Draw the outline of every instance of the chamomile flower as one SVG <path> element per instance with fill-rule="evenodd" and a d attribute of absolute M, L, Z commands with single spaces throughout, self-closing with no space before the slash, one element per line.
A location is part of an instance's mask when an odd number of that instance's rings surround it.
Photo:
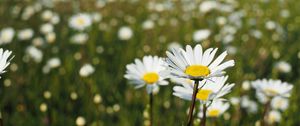
<path fill-rule="evenodd" d="M 276 122 L 280 122 L 281 118 L 281 113 L 279 111 L 273 110 L 269 112 L 267 118 L 267 122 L 270 124 L 272 124 Z"/>
<path fill-rule="evenodd" d="M 32 38 L 34 34 L 34 31 L 32 29 L 28 28 L 26 29 L 20 30 L 18 33 L 18 39 L 21 40 L 28 40 Z"/>
<path fill-rule="evenodd" d="M 274 97 L 276 98 L 273 98 L 271 102 L 271 106 L 273 109 L 280 110 L 284 111 L 285 110 L 288 108 L 289 103 L 287 98 L 278 97 Z"/>
<path fill-rule="evenodd" d="M 229 93 L 234 85 L 235 84 L 225 84 L 225 83 L 228 78 L 228 76 L 225 76 L 221 77 L 215 77 L 210 80 L 204 80 L 199 83 L 199 88 L 202 87 L 197 93 L 196 95 L 196 99 L 199 100 L 204 103 L 209 102 L 217 98 L 219 98 Z M 194 88 L 193 81 L 191 80 L 184 80 L 186 81 L 181 81 L 181 85 L 182 86 L 175 86 L 173 89 L 173 95 L 186 100 L 190 100 L 192 99 L 193 89 Z M 180 81 L 176 81 L 179 82 L 180 82 Z"/>
<path fill-rule="evenodd" d="M 120 28 L 118 32 L 118 36 L 120 40 L 130 40 L 128 39 L 132 38 L 133 34 L 133 32 L 131 28 L 127 26 L 124 26 Z"/>
<path fill-rule="evenodd" d="M 291 91 L 293 87 L 294 86 L 288 83 L 284 82 L 283 82 L 280 80 L 275 80 L 271 79 L 267 80 L 268 79 L 265 79 L 261 80 L 257 80 L 252 82 L 252 86 L 255 90 L 256 89 L 257 94 L 263 95 L 270 98 L 277 96 L 285 97 L 289 97 L 291 93 Z"/>
<path fill-rule="evenodd" d="M 142 60 L 136 59 L 135 58 L 135 63 L 128 64 L 126 67 L 127 69 L 126 73 L 124 77 L 131 81 L 133 83 L 132 84 L 136 85 L 136 88 L 140 88 L 146 85 L 147 89 L 147 92 L 150 93 L 154 91 L 154 89 L 158 89 L 158 85 L 166 85 L 169 83 L 163 79 L 166 79 L 158 74 L 160 72 L 165 69 L 165 62 L 160 58 L 156 56 L 144 56 Z"/>
<path fill-rule="evenodd" d="M 92 19 L 90 15 L 84 13 L 80 13 L 80 14 L 75 15 L 70 18 L 69 22 L 69 26 L 74 29 L 77 30 L 82 31 L 86 29 L 87 28 L 92 25 Z"/>
<path fill-rule="evenodd" d="M 14 29 L 9 27 L 10 28 L 5 28 L 0 31 L 0 45 L 7 44 L 11 42 L 12 42 L 12 41 L 14 37 L 15 33 Z"/>
<path fill-rule="evenodd" d="M 86 64 L 82 66 L 79 71 L 79 75 L 82 77 L 86 77 L 94 73 L 95 72 L 95 68 L 90 64 Z"/>
<path fill-rule="evenodd" d="M 1 47 L 0 49 L 0 74 L 2 74 L 6 72 L 5 69 L 10 63 L 10 60 L 13 58 L 9 58 L 12 53 L 12 51 L 5 50 L 5 52 Z"/>
<path fill-rule="evenodd" d="M 227 61 L 223 63 L 220 63 L 223 61 L 227 54 L 226 50 L 214 60 L 213 60 L 215 55 L 217 51 L 217 48 L 213 49 L 212 47 L 208 49 L 203 52 L 201 44 L 197 44 L 194 49 L 189 45 L 186 46 L 186 50 L 184 50 L 180 48 L 176 49 L 172 49 L 172 51 L 171 52 L 167 51 L 166 53 L 168 57 L 167 56 L 166 61 L 169 67 L 168 67 L 166 71 L 162 72 L 162 75 L 171 78 L 185 78 L 195 80 L 204 79 L 218 76 L 222 76 L 224 74 L 223 70 L 229 67 L 230 67 L 234 66 L 235 62 L 232 60 Z"/>
<path fill-rule="evenodd" d="M 210 30 L 206 29 L 201 29 L 196 31 L 195 31 L 193 35 L 193 40 L 197 42 L 200 42 L 206 39 L 210 36 L 211 32 Z"/>
<path fill-rule="evenodd" d="M 221 100 L 216 100 L 214 101 L 213 101 L 209 107 L 207 109 L 206 113 L 207 117 L 218 117 L 224 113 L 225 111 L 229 109 L 230 105 L 230 104 Z M 200 110 L 199 116 L 201 117 L 202 113 Z"/>

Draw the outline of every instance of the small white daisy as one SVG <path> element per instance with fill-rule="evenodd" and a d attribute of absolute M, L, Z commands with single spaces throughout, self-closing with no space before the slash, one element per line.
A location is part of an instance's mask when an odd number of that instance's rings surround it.
<path fill-rule="evenodd" d="M 128 64 L 126 67 L 127 69 L 126 73 L 124 77 L 133 82 L 131 83 L 137 86 L 136 87 L 136 88 L 140 88 L 144 86 L 145 85 L 147 85 L 147 92 L 150 93 L 154 91 L 154 89 L 158 89 L 158 85 L 166 85 L 169 83 L 163 79 L 166 79 L 158 74 L 160 72 L 165 69 L 165 62 L 160 58 L 156 56 L 144 56 L 142 60 L 142 61 L 138 59 L 135 59 L 135 63 Z"/>
<path fill-rule="evenodd" d="M 85 64 L 80 68 L 79 73 L 79 75 L 82 77 L 86 77 L 94 73 L 95 72 L 95 68 L 90 64 Z"/>
<path fill-rule="evenodd" d="M 225 111 L 229 109 L 230 105 L 230 104 L 221 100 L 220 100 L 216 99 L 218 100 L 213 101 L 209 107 L 207 109 L 206 113 L 207 117 L 218 117 L 224 113 Z M 199 110 L 203 110 L 201 111 L 199 112 L 199 116 L 201 117 L 203 112 L 201 112 L 204 110 L 202 109 Z"/>
<path fill-rule="evenodd" d="M 120 40 L 130 40 L 128 39 L 132 38 L 133 34 L 133 32 L 131 28 L 127 26 L 124 26 L 120 28 L 118 32 L 118 36 Z"/>
<path fill-rule="evenodd" d="M 194 49 L 189 45 L 186 46 L 186 51 L 180 48 L 176 49 L 172 49 L 172 51 L 171 52 L 167 51 L 166 53 L 168 57 L 167 56 L 166 61 L 169 67 L 166 71 L 162 72 L 162 75 L 167 77 L 174 78 L 186 78 L 194 80 L 196 79 L 199 80 L 212 77 L 221 76 L 224 74 L 223 70 L 229 67 L 230 67 L 234 66 L 235 62 L 232 60 L 227 61 L 223 63 L 220 63 L 223 61 L 227 54 L 226 50 L 214 60 L 213 60 L 215 55 L 217 51 L 217 48 L 213 49 L 213 48 L 206 49 L 203 53 L 202 48 L 201 44 L 197 44 Z"/>
<path fill-rule="evenodd" d="M 18 33 L 18 39 L 21 40 L 28 40 L 32 38 L 34 34 L 34 31 L 32 29 L 28 28 L 26 29 L 20 30 Z"/>
<path fill-rule="evenodd" d="M 87 41 L 89 37 L 90 36 L 86 33 L 78 33 L 74 35 L 70 38 L 71 43 L 78 44 L 85 44 Z"/>
<path fill-rule="evenodd" d="M 281 113 L 279 111 L 273 110 L 269 112 L 267 118 L 267 122 L 270 124 L 272 124 L 276 122 L 280 122 L 281 120 Z"/>
<path fill-rule="evenodd" d="M 275 64 L 275 69 L 279 71 L 280 72 L 284 73 L 288 73 L 291 72 L 292 68 L 290 64 L 288 62 L 284 61 L 280 61 Z"/>
<path fill-rule="evenodd" d="M 268 98 L 272 98 L 276 96 L 287 97 L 289 97 L 291 93 L 291 91 L 293 87 L 294 86 L 288 83 L 284 82 L 283 82 L 280 80 L 276 80 L 268 79 L 270 80 L 264 79 L 262 80 L 257 80 L 252 82 L 252 86 L 255 90 L 256 89 L 257 96 L 259 95 L 263 95 L 267 97 Z"/>
<path fill-rule="evenodd" d="M 1 47 L 0 49 L 0 74 L 2 74 L 6 72 L 5 69 L 10 63 L 10 60 L 14 57 L 9 58 L 12 53 L 12 51 L 5 50 L 5 52 Z"/>
<path fill-rule="evenodd" d="M 77 14 L 73 16 L 69 19 L 69 26 L 74 29 L 77 30 L 82 31 L 91 26 L 92 24 L 92 19 L 90 15 L 89 14 L 81 13 L 79 14 Z"/>
<path fill-rule="evenodd" d="M 278 96 L 274 98 L 273 98 L 271 102 L 271 105 L 272 109 L 281 110 L 283 111 L 287 109 L 289 104 L 289 100 L 286 98 L 278 97 Z"/>
<path fill-rule="evenodd" d="M 196 42 L 200 42 L 206 39 L 210 36 L 211 32 L 210 30 L 206 29 L 202 29 L 195 31 L 193 34 L 193 40 Z"/>
<path fill-rule="evenodd" d="M 225 83 L 228 78 L 228 76 L 224 76 L 222 77 L 215 77 L 210 80 L 204 80 L 200 82 L 198 88 L 202 87 L 198 92 L 196 95 L 196 99 L 199 100 L 204 103 L 207 102 L 209 102 L 217 98 L 219 98 L 229 93 L 234 85 L 235 84 L 225 84 Z M 186 100 L 191 100 L 192 98 L 194 85 L 192 80 L 188 80 L 186 79 L 185 81 L 181 81 L 181 86 L 176 86 L 172 89 L 174 90 L 173 95 Z"/>
<path fill-rule="evenodd" d="M 240 103 L 241 108 L 245 109 L 247 112 L 252 113 L 256 113 L 258 110 L 258 106 L 256 102 L 251 100 L 250 100 L 248 96 L 242 96 L 241 99 L 241 105 Z"/>
<path fill-rule="evenodd" d="M 3 28 L 0 32 L 0 45 L 7 44 L 11 42 L 12 42 L 13 38 L 14 38 L 15 32 L 13 28 L 9 27 L 10 28 Z"/>

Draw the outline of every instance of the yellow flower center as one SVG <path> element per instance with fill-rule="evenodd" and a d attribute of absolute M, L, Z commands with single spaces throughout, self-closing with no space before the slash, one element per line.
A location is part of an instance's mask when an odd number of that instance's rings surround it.
<path fill-rule="evenodd" d="M 144 74 L 143 79 L 147 84 L 152 84 L 158 81 L 159 79 L 159 75 L 158 74 L 153 72 L 149 72 L 149 73 Z"/>
<path fill-rule="evenodd" d="M 192 66 L 188 66 L 185 71 L 186 74 L 194 77 L 201 77 L 206 76 L 210 74 L 210 71 L 208 67 L 201 65 L 190 65 Z"/>
<path fill-rule="evenodd" d="M 274 123 L 276 121 L 276 117 L 273 115 L 269 115 L 268 119 L 269 123 Z"/>
<path fill-rule="evenodd" d="M 82 18 L 78 18 L 77 22 L 79 25 L 83 25 L 85 22 L 86 21 Z"/>
<path fill-rule="evenodd" d="M 263 91 L 267 94 L 269 94 L 274 96 L 278 94 L 279 93 L 275 90 L 271 88 L 267 88 Z"/>
<path fill-rule="evenodd" d="M 201 91 L 200 89 L 196 95 L 196 98 L 200 100 L 207 100 L 209 96 L 212 92 L 211 90 L 203 89 Z"/>
<path fill-rule="evenodd" d="M 220 114 L 220 110 L 216 109 L 212 109 L 208 111 L 208 116 L 211 117 L 216 117 Z"/>

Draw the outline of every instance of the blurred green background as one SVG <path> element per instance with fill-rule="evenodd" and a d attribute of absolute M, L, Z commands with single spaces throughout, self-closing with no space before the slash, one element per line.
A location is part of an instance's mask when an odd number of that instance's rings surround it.
<path fill-rule="evenodd" d="M 0 42 L 1 48 L 12 50 L 15 56 L 9 68 L 0 81 L 0 108 L 5 126 L 76 125 L 84 119 L 87 126 L 103 125 L 108 126 L 119 125 L 123 126 L 144 125 L 147 118 L 147 108 L 148 98 L 145 88 L 136 91 L 123 76 L 126 70 L 126 64 L 133 62 L 135 58 L 141 58 L 146 55 L 156 55 L 165 57 L 165 51 L 172 47 L 201 44 L 204 48 L 215 47 L 219 48 L 218 54 L 228 49 L 229 54 L 227 58 L 236 60 L 236 66 L 228 70 L 229 82 L 237 83 L 232 92 L 226 98 L 249 95 L 252 100 L 257 101 L 253 90 L 244 90 L 241 86 L 245 80 L 251 81 L 256 79 L 269 78 L 279 79 L 292 83 L 294 87 L 288 109 L 282 113 L 282 121 L 275 125 L 293 126 L 300 125 L 299 112 L 300 97 L 297 93 L 300 87 L 299 71 L 300 59 L 300 0 L 225 0 L 213 1 L 218 4 L 206 4 L 204 0 L 104 0 L 0 0 L 0 29 L 12 28 L 14 32 L 12 40 L 6 43 Z M 182 100 L 172 95 L 172 87 L 175 85 L 171 82 L 169 86 L 161 87 L 159 93 L 154 96 L 154 125 L 176 126 L 184 124 L 187 118 L 186 113 L 190 102 Z M 235 125 L 252 126 L 261 118 L 262 104 L 258 103 L 258 112 L 250 113 L 239 106 L 231 106 L 227 113 L 217 119 L 209 119 L 208 124 L 217 123 L 217 125 Z M 79 13 L 93 14 L 92 25 L 81 31 L 75 30 L 69 26 L 70 17 Z M 89 38 L 82 44 L 74 44 L 70 38 L 79 33 L 85 33 Z M 84 64 L 91 64 L 95 71 L 87 77 L 80 76 L 79 72 Z M 34 30 L 33 36 L 26 40 L 20 40 L 18 36 L 19 31 L 26 28 Z M 130 29 L 133 35 L 125 40 L 120 37 L 120 30 L 123 26 Z M 42 25 L 47 23 L 53 26 L 53 30 L 50 35 L 41 33 Z M 209 35 L 202 40 L 197 30 L 209 29 Z M 48 21 L 46 13 L 53 13 Z M 34 47 L 33 51 L 28 51 Z M 34 57 L 38 57 L 36 61 Z M 282 66 L 282 62 L 286 63 Z"/>

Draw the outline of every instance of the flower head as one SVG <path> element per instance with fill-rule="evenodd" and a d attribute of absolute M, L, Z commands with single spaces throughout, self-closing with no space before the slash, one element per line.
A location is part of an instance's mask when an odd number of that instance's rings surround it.
<path fill-rule="evenodd" d="M 90 26 L 92 25 L 92 19 L 90 15 L 83 13 L 79 13 L 81 14 L 77 14 L 71 17 L 69 21 L 69 26 L 74 29 L 79 31 L 83 31 L 84 30 Z"/>
<path fill-rule="evenodd" d="M 267 118 L 267 122 L 270 124 L 272 124 L 276 122 L 280 122 L 281 118 L 281 115 L 279 111 L 273 110 L 269 112 Z"/>
<path fill-rule="evenodd" d="M 3 28 L 0 32 L 0 45 L 7 44 L 11 42 L 12 42 L 12 41 L 14 37 L 15 33 L 14 29 L 9 27 L 10 28 Z"/>
<path fill-rule="evenodd" d="M 228 78 L 228 76 L 224 76 L 222 77 L 215 77 L 210 80 L 204 80 L 199 83 L 199 88 L 202 87 L 197 93 L 196 95 L 196 99 L 202 102 L 209 102 L 217 98 L 219 98 L 229 93 L 234 85 L 235 84 L 225 84 L 225 83 Z M 176 86 L 172 89 L 174 90 L 173 95 L 186 100 L 190 100 L 192 99 L 193 89 L 194 85 L 192 80 L 188 80 L 182 81 L 185 79 L 181 79 L 181 81 L 176 81 L 179 82 L 180 82 L 181 86 Z"/>
<path fill-rule="evenodd" d="M 274 98 L 273 98 L 271 102 L 271 107 L 274 109 L 278 110 L 282 110 L 283 111 L 287 109 L 289 104 L 289 100 L 286 98 L 278 97 L 278 96 Z"/>
<path fill-rule="evenodd" d="M 210 30 L 206 29 L 200 29 L 202 30 L 198 30 L 194 32 L 193 36 L 193 40 L 197 42 L 199 42 L 206 39 L 210 36 L 211 32 Z"/>
<path fill-rule="evenodd" d="M 257 80 L 252 82 L 252 86 L 256 91 L 257 96 L 261 97 L 262 100 L 264 96 L 265 97 L 268 98 L 268 97 L 272 98 L 276 96 L 287 97 L 289 97 L 292 89 L 293 87 L 294 86 L 288 83 L 284 82 L 283 82 L 280 80 L 276 80 L 268 79 L 270 80 L 264 79 L 262 80 Z"/>
<path fill-rule="evenodd" d="M 126 66 L 127 70 L 125 76 L 125 78 L 130 79 L 128 80 L 132 81 L 132 84 L 136 85 L 136 88 L 139 88 L 144 86 L 145 84 L 147 87 L 147 92 L 150 93 L 154 91 L 154 90 L 158 88 L 158 85 L 166 85 L 169 83 L 163 79 L 166 79 L 158 74 L 160 72 L 165 69 L 165 64 L 162 59 L 156 56 L 144 56 L 142 60 L 136 59 L 135 58 L 135 63 L 129 64 Z"/>
<path fill-rule="evenodd" d="M 128 40 L 133 36 L 133 32 L 131 28 L 127 26 L 124 26 L 120 28 L 118 32 L 118 36 L 120 40 Z"/>
<path fill-rule="evenodd" d="M 217 117 L 223 114 L 230 106 L 230 104 L 221 100 L 217 100 L 213 101 L 207 109 L 206 114 L 209 117 Z M 200 110 L 199 117 L 200 115 L 201 117 L 202 113 Z"/>
<path fill-rule="evenodd" d="M 226 50 L 214 60 L 213 60 L 215 55 L 217 51 L 217 48 L 213 49 L 213 48 L 206 49 L 203 53 L 202 49 L 202 45 L 197 44 L 195 48 L 194 49 L 189 45 L 186 46 L 186 50 L 180 49 L 182 48 L 174 49 L 170 52 L 168 51 L 166 52 L 168 57 L 167 57 L 166 61 L 168 65 L 169 66 L 167 70 L 162 73 L 164 76 L 172 78 L 185 78 L 189 79 L 196 80 L 214 77 L 218 76 L 222 76 L 224 74 L 223 70 L 229 67 L 231 67 L 235 64 L 233 60 L 230 60 L 223 63 L 221 63 L 224 59 L 227 54 Z"/>

